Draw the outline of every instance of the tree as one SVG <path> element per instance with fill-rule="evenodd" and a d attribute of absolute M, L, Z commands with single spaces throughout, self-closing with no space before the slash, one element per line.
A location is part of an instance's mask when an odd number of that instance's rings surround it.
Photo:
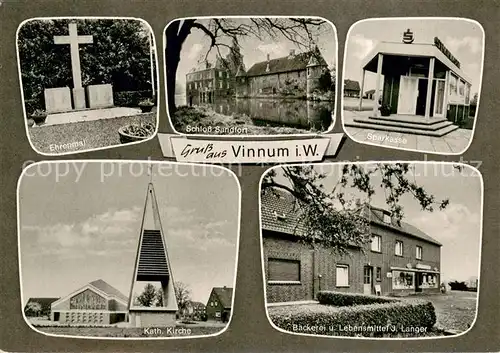
<path fill-rule="evenodd" d="M 326 191 L 323 182 L 327 176 L 318 172 L 314 166 L 294 166 L 281 168 L 282 173 L 287 182 L 280 182 L 275 169 L 268 172 L 263 179 L 261 193 L 274 192 L 278 189 L 284 190 L 292 195 L 297 212 L 300 214 L 298 223 L 302 224 L 305 232 L 303 239 L 307 243 L 324 245 L 339 254 L 346 254 L 350 246 L 362 246 L 371 240 L 371 231 L 367 212 L 370 207 L 372 197 L 375 193 L 373 182 L 373 175 L 378 174 L 381 178 L 380 187 L 384 190 L 386 203 L 394 220 L 399 226 L 404 214 L 404 210 L 400 203 L 401 197 L 405 195 L 411 195 L 419 204 L 424 211 L 433 212 L 435 208 L 444 209 L 450 203 L 448 199 L 438 201 L 421 186 L 410 177 L 414 167 L 406 163 L 387 164 L 379 163 L 372 168 L 366 169 L 362 166 L 354 164 L 343 164 L 339 179 L 331 191 Z M 350 197 L 346 193 L 346 188 L 353 188 L 365 195 L 365 199 Z"/>
<path fill-rule="evenodd" d="M 24 310 L 25 315 L 28 317 L 34 317 L 39 316 L 42 310 L 42 307 L 40 303 L 36 302 L 28 302 Z"/>
<path fill-rule="evenodd" d="M 151 90 L 150 33 L 144 27 L 141 21 L 133 20 L 101 19 L 97 20 L 77 20 L 78 35 L 93 35 L 93 43 L 79 46 L 80 59 L 83 85 L 112 83 L 115 91 Z M 44 88 L 63 87 L 73 87 L 71 68 L 70 45 L 54 45 L 54 35 L 68 35 L 68 25 L 71 20 L 67 19 L 56 20 L 35 20 L 26 22 L 20 29 L 18 40 L 19 56 L 25 100 L 33 100 L 38 102 L 38 108 L 43 108 L 43 92 Z"/>
<path fill-rule="evenodd" d="M 158 306 L 158 296 L 156 287 L 152 284 L 151 283 L 147 283 L 144 288 L 143 292 L 136 298 L 136 303 L 141 306 L 148 307 Z"/>
<path fill-rule="evenodd" d="M 185 315 L 187 309 L 191 301 L 191 290 L 190 290 L 188 285 L 182 282 L 175 282 L 174 284 L 174 288 L 178 307 L 181 317 Z"/>
<path fill-rule="evenodd" d="M 283 38 L 292 42 L 300 48 L 309 49 L 314 40 L 312 28 L 317 28 L 326 22 L 315 18 L 250 18 L 246 21 L 236 21 L 230 18 L 214 18 L 209 20 L 188 19 L 178 20 L 170 23 L 165 32 L 166 38 L 165 59 L 168 100 L 168 104 L 171 116 L 175 111 L 175 84 L 177 71 L 180 60 L 181 50 L 184 43 L 193 30 L 200 30 L 208 37 L 210 45 L 205 55 L 205 60 L 212 50 L 216 50 L 221 58 L 220 48 L 227 48 L 234 60 L 238 60 L 239 47 L 238 43 L 243 38 L 250 36 L 259 39 L 269 37 L 274 39 Z M 227 40 L 231 40 L 233 45 L 228 45 Z"/>

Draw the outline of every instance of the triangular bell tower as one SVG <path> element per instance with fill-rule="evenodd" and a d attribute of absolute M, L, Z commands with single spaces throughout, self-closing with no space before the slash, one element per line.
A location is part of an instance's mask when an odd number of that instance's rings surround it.
<path fill-rule="evenodd" d="M 174 286 L 174 282 L 172 274 L 172 269 L 170 265 L 166 242 L 161 223 L 158 206 L 152 181 L 148 185 L 140 232 L 128 306 L 131 327 L 158 327 L 175 324 L 176 314 L 178 309 Z M 160 283 L 161 289 L 162 305 L 146 307 L 134 304 L 134 286 L 136 282 L 153 282 Z"/>

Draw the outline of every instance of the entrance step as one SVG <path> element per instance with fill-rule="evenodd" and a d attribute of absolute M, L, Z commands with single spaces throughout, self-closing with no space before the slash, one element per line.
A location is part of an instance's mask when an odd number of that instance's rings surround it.
<path fill-rule="evenodd" d="M 367 119 L 369 121 L 359 121 L 360 119 L 356 119 L 352 122 L 343 124 L 348 127 L 354 127 L 358 128 L 378 130 L 388 132 L 397 132 L 401 133 L 419 135 L 435 137 L 441 137 L 446 135 L 449 133 L 458 129 L 458 126 L 451 124 L 447 124 L 447 125 L 436 130 L 431 130 L 419 128 L 413 125 L 410 127 L 398 125 L 382 125 L 374 123 Z"/>
<path fill-rule="evenodd" d="M 377 121 L 390 122 L 402 122 L 411 124 L 426 125 L 431 125 L 447 121 L 449 121 L 445 118 L 429 118 L 427 119 L 419 116 L 397 115 L 393 115 L 389 116 L 379 116 L 375 117 L 371 116 L 369 118 Z"/>
<path fill-rule="evenodd" d="M 392 120 L 373 118 L 374 117 L 366 118 L 361 117 L 359 118 L 354 118 L 354 122 L 361 123 L 374 124 L 382 126 L 398 127 L 430 131 L 436 131 L 451 125 L 453 123 L 445 119 L 441 120 L 437 122 L 433 122 L 432 124 L 412 122 L 397 120 Z"/>

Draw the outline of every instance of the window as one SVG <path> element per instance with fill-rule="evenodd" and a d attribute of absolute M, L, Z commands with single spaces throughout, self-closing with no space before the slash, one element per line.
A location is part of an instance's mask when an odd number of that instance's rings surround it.
<path fill-rule="evenodd" d="M 219 88 L 222 89 L 223 87 L 223 83 L 221 80 L 219 83 Z"/>
<path fill-rule="evenodd" d="M 461 97 L 465 97 L 465 82 L 463 80 L 459 80 L 458 87 L 458 96 Z"/>
<path fill-rule="evenodd" d="M 212 300 L 210 303 L 211 308 L 212 307 L 214 306 L 214 302 Z"/>
<path fill-rule="evenodd" d="M 455 75 L 451 74 L 450 76 L 449 85 L 449 95 L 454 96 L 456 96 L 457 88 L 457 78 Z"/>
<path fill-rule="evenodd" d="M 218 304 L 218 302 L 216 300 L 214 303 L 214 306 L 217 306 Z"/>
<path fill-rule="evenodd" d="M 272 258 L 268 258 L 268 281 L 283 282 L 300 282 L 300 271 L 301 265 L 299 260 L 280 259 Z"/>
<path fill-rule="evenodd" d="M 349 286 L 349 266 L 345 265 L 337 265 L 336 268 L 336 286 L 339 287 L 345 287 Z"/>
<path fill-rule="evenodd" d="M 221 71 L 219 71 L 219 77 L 222 78 L 223 76 L 223 72 Z"/>
<path fill-rule="evenodd" d="M 391 224 L 391 218 L 389 214 L 385 214 L 384 212 L 383 218 L 383 222 L 387 224 Z"/>
<path fill-rule="evenodd" d="M 470 84 L 466 84 L 465 89 L 465 103 L 466 105 L 470 103 L 470 88 L 471 88 Z"/>
<path fill-rule="evenodd" d="M 422 247 L 420 246 L 416 246 L 416 259 L 421 260 L 422 258 Z"/>
<path fill-rule="evenodd" d="M 381 281 L 382 274 L 382 270 L 381 267 L 377 267 L 376 270 L 376 279 L 377 281 Z"/>
<path fill-rule="evenodd" d="M 381 236 L 375 235 L 373 237 L 372 235 L 371 246 L 371 250 L 377 252 L 381 252 Z"/>
<path fill-rule="evenodd" d="M 414 272 L 398 271 L 393 271 L 392 275 L 393 277 L 393 289 L 410 289 L 414 288 L 414 280 L 415 274 Z"/>
<path fill-rule="evenodd" d="M 419 281 L 419 287 L 424 288 L 437 288 L 438 284 L 438 281 L 437 274 L 423 273 L 419 276 L 418 275 Z"/>
<path fill-rule="evenodd" d="M 395 247 L 395 255 L 399 256 L 403 256 L 403 242 L 401 241 L 396 240 Z"/>

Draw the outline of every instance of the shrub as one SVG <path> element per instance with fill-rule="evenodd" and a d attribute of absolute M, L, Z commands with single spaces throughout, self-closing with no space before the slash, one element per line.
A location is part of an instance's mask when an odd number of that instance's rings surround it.
<path fill-rule="evenodd" d="M 151 99 L 152 95 L 152 91 L 148 90 L 141 91 L 128 91 L 114 92 L 114 98 L 113 96 L 115 106 L 132 107 L 138 107 L 140 102 L 147 99 Z"/>
<path fill-rule="evenodd" d="M 372 296 L 360 294 L 352 293 L 342 293 L 330 291 L 322 291 L 317 294 L 317 298 L 320 304 L 340 306 L 364 305 L 381 303 L 385 303 L 397 301 L 396 299 L 377 296 Z"/>
<path fill-rule="evenodd" d="M 357 305 L 339 307 L 319 304 L 291 306 L 282 311 L 271 309 L 269 315 L 272 322 L 277 326 L 290 332 L 334 336 L 397 337 L 419 336 L 431 331 L 436 322 L 436 316 L 434 307 L 430 302 L 421 300 L 401 301 L 394 301 L 381 304 Z"/>

